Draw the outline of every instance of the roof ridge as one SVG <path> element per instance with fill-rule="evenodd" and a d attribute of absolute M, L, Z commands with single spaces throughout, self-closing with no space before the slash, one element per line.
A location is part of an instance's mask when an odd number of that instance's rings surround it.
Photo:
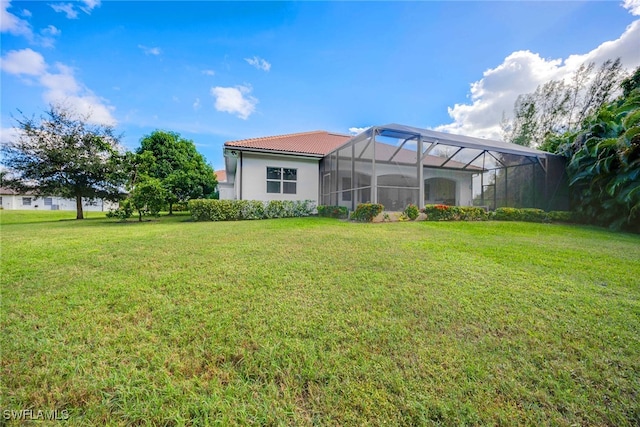
<path fill-rule="evenodd" d="M 276 139 L 281 138 L 295 137 L 305 135 L 315 134 L 319 133 L 330 134 L 328 131 L 320 130 L 312 131 L 294 133 L 277 135 L 265 136 L 261 137 L 247 138 L 239 140 L 234 140 L 225 142 L 225 144 L 230 143 L 237 143 L 251 141 L 260 141 Z"/>

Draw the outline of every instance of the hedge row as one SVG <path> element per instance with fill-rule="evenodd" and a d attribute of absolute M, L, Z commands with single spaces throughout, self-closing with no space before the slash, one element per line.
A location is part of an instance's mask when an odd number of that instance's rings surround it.
<path fill-rule="evenodd" d="M 323 217 L 329 217 L 333 218 L 346 219 L 348 216 L 348 211 L 347 207 L 341 206 L 335 206 L 319 205 L 317 208 L 318 216 Z"/>
<path fill-rule="evenodd" d="M 192 219 L 196 221 L 227 221 L 261 219 L 295 217 L 303 217 L 311 215 L 315 209 L 315 202 L 311 200 L 299 201 L 276 201 L 274 200 L 267 202 L 252 200 L 226 200 L 204 199 L 189 200 L 188 206 Z"/>
<path fill-rule="evenodd" d="M 421 210 L 427 217 L 426 219 L 430 221 L 466 221 L 489 220 L 489 214 L 483 208 L 468 206 L 451 206 L 439 204 L 434 205 L 427 205 Z"/>
<path fill-rule="evenodd" d="M 504 208 L 497 208 L 491 215 L 493 220 L 508 221 L 544 222 L 571 222 L 574 220 L 572 212 L 564 211 L 554 211 L 546 212 L 540 209 L 526 208 L 519 209 L 503 207 Z"/>
<path fill-rule="evenodd" d="M 486 220 L 509 221 L 542 222 L 571 222 L 574 220 L 572 212 L 562 211 L 555 211 L 545 212 L 544 210 L 532 208 L 510 208 L 506 207 L 498 208 L 493 212 L 487 212 L 483 208 L 462 206 L 432 205 L 428 205 L 421 211 L 427 215 L 427 220 L 434 221 L 461 221 Z"/>

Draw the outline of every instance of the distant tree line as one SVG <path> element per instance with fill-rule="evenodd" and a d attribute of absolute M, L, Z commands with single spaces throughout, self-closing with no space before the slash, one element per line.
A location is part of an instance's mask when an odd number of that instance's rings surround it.
<path fill-rule="evenodd" d="M 82 200 L 98 198 L 120 202 L 120 209 L 112 214 L 125 219 L 137 211 L 140 221 L 145 214 L 156 214 L 167 207 L 171 215 L 176 203 L 185 202 L 193 198 L 217 198 L 217 180 L 213 169 L 197 151 L 193 141 L 180 137 L 179 133 L 157 130 L 142 138 L 140 147 L 133 152 L 125 150 L 120 143 L 121 136 L 116 135 L 112 126 L 91 124 L 89 116 L 79 115 L 64 105 L 51 105 L 40 118 L 28 117 L 21 112 L 19 117 L 15 119 L 18 138 L 2 146 L 3 164 L 7 169 L 2 172 L 2 186 L 39 196 L 51 195 L 76 199 L 76 219 L 84 219 Z"/>

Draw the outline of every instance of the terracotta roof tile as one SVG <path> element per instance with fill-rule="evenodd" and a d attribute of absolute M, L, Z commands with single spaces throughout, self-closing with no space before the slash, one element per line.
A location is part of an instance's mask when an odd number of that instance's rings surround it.
<path fill-rule="evenodd" d="M 236 147 L 261 150 L 296 153 L 299 154 L 326 155 L 349 140 L 353 136 L 323 131 L 314 131 L 308 132 L 264 137 L 233 141 L 229 141 L 225 143 L 225 147 Z"/>
<path fill-rule="evenodd" d="M 226 182 L 227 177 L 226 174 L 226 170 L 217 170 L 215 172 L 217 179 L 218 182 Z"/>

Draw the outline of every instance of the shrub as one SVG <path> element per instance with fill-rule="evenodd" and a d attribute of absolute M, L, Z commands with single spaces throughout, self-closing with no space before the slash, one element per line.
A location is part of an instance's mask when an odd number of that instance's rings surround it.
<path fill-rule="evenodd" d="M 489 215 L 483 208 L 470 206 L 451 206 L 439 204 L 434 205 L 426 205 L 422 212 L 426 214 L 428 221 L 472 221 L 485 220 L 489 219 Z"/>
<path fill-rule="evenodd" d="M 573 213 L 569 211 L 551 211 L 547 213 L 547 214 L 549 221 L 556 222 L 565 222 L 569 223 L 575 221 Z"/>
<path fill-rule="evenodd" d="M 172 204 L 172 211 L 175 212 L 185 212 L 189 210 L 188 207 L 188 203 L 185 201 L 181 201 Z"/>
<path fill-rule="evenodd" d="M 453 206 L 449 206 L 440 204 L 434 205 L 426 205 L 422 212 L 427 216 L 427 220 L 431 221 L 454 220 L 459 219 L 457 207 Z"/>
<path fill-rule="evenodd" d="M 541 209 L 529 208 L 516 208 L 502 207 L 495 210 L 493 217 L 493 219 L 501 221 L 515 221 L 538 222 L 548 222 L 549 220 L 546 212 Z"/>
<path fill-rule="evenodd" d="M 355 211 L 351 215 L 351 219 L 357 221 L 366 222 L 370 222 L 379 214 L 383 211 L 384 207 L 382 204 L 362 203 L 357 206 Z"/>
<path fill-rule="evenodd" d="M 409 204 L 402 213 L 407 216 L 409 220 L 415 220 L 418 216 L 420 212 L 417 206 L 412 204 Z"/>
<path fill-rule="evenodd" d="M 116 209 L 110 209 L 106 214 L 106 218 L 113 218 L 118 219 L 122 221 L 125 221 L 132 216 L 133 212 L 133 208 L 131 204 L 129 199 L 125 199 L 119 203 L 119 207 Z"/>
<path fill-rule="evenodd" d="M 227 221 L 232 220 L 255 219 L 276 218 L 309 216 L 315 208 L 315 204 L 312 200 L 298 201 L 274 201 L 266 202 L 251 200 L 228 200 L 206 199 L 198 199 L 189 201 L 188 206 L 193 220 L 198 221 Z"/>
<path fill-rule="evenodd" d="M 238 202 L 240 206 L 240 213 L 241 219 L 248 220 L 257 220 L 265 218 L 265 206 L 264 202 L 260 201 L 252 200 L 240 200 L 236 202 Z"/>
<path fill-rule="evenodd" d="M 488 220 L 489 216 L 487 211 L 483 208 L 470 206 L 463 206 L 459 207 L 460 213 L 460 219 L 467 221 L 479 221 Z"/>
<path fill-rule="evenodd" d="M 319 205 L 317 208 L 318 216 L 323 217 L 329 217 L 333 218 L 346 219 L 348 216 L 348 211 L 347 207 L 341 206 L 335 206 Z"/>

